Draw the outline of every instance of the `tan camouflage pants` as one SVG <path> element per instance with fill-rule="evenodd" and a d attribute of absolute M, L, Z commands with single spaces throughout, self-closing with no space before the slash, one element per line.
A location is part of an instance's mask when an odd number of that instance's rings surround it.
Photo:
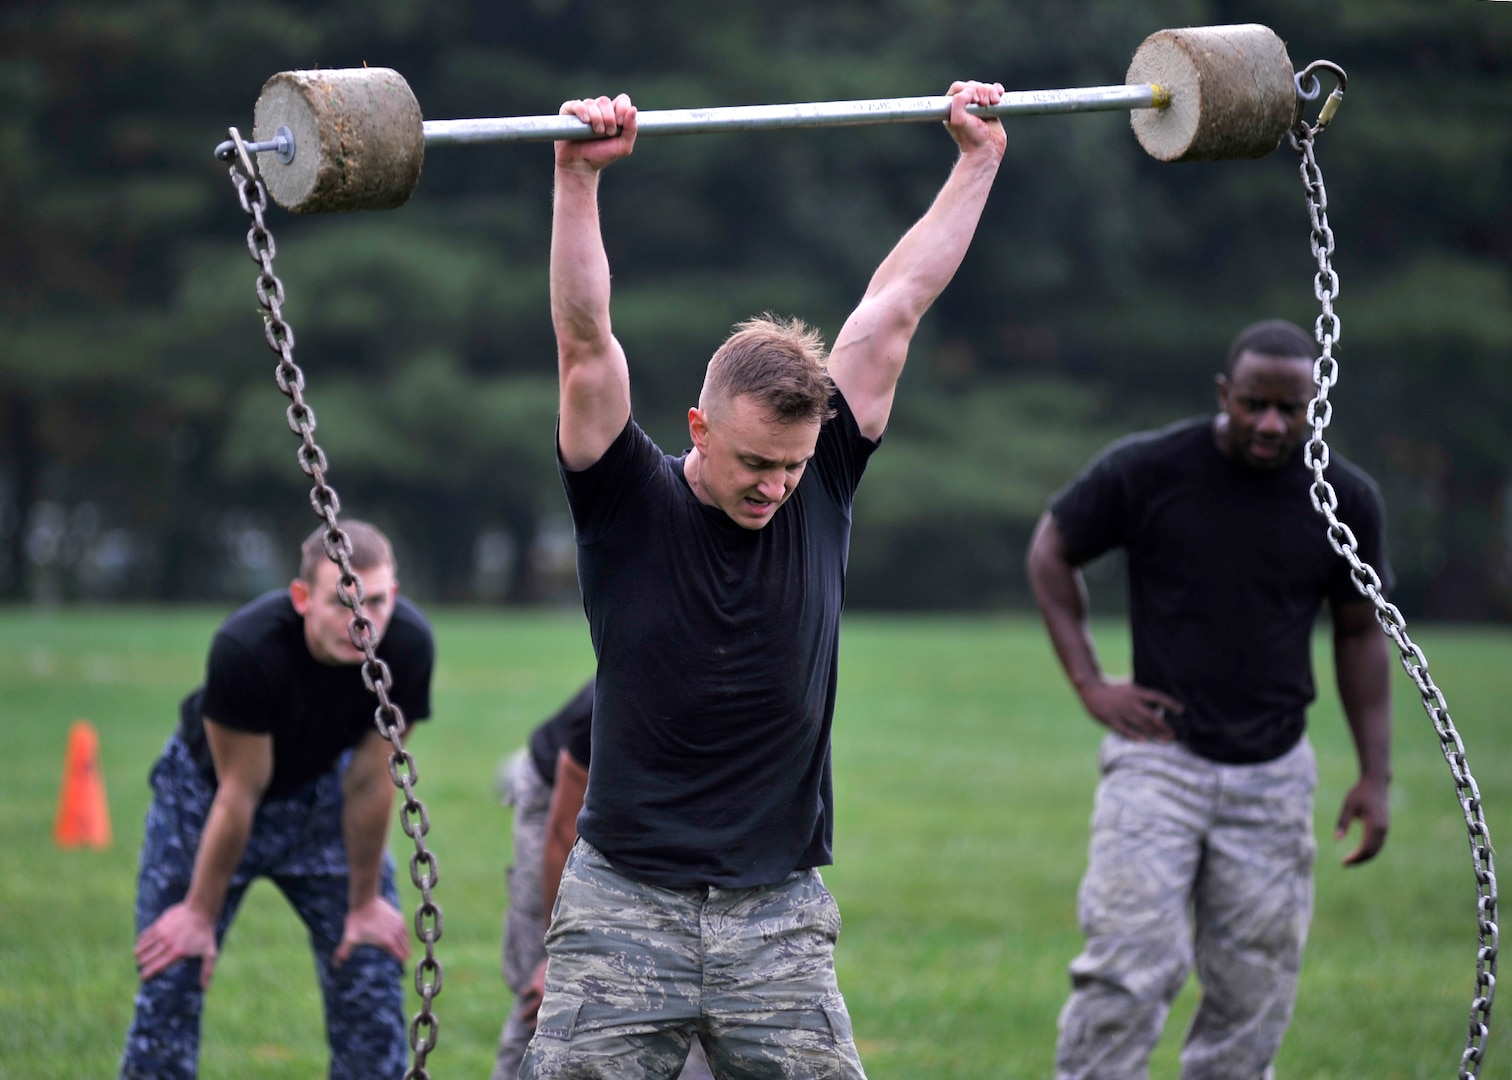
<path fill-rule="evenodd" d="M 545 999 L 520 1074 L 526 1080 L 661 1080 L 675 1076 L 694 1038 L 702 1042 L 711 1070 L 721 1080 L 864 1080 L 847 1013 L 835 979 L 832 954 L 840 926 L 839 911 L 816 870 L 797 871 L 778 884 L 742 889 L 666 889 L 640 883 L 616 871 L 597 850 L 581 838 L 569 857 L 546 942 L 549 957 Z"/>
<path fill-rule="evenodd" d="M 1089 862 L 1078 902 L 1086 949 L 1069 965 L 1073 991 L 1061 1013 L 1056 1080 L 1142 1080 L 1173 999 L 1195 966 L 1203 991 L 1181 1053 L 1183 1080 L 1260 1080 L 1272 1076 L 1270 1066 L 1291 1017 L 1301 959 L 1312 911 L 1314 755 L 1307 739 L 1277 760 L 1257 765 L 1222 765 L 1208 761 L 1175 744 L 1138 743 L 1112 734 L 1102 744 L 1102 778 L 1093 815 Z"/>
<path fill-rule="evenodd" d="M 516 1080 L 524 1053 L 535 1028 L 534 1017 L 526 1018 L 520 998 L 546 954 L 544 940 L 547 922 L 543 909 L 542 866 L 545 836 L 552 790 L 540 776 L 527 750 L 518 752 L 500 772 L 499 794 L 506 805 L 513 806 L 513 862 L 507 872 L 508 905 L 504 917 L 502 964 L 504 978 L 516 1000 L 501 1030 L 491 1080 Z M 693 1041 L 680 1080 L 711 1080 L 700 1045 Z"/>

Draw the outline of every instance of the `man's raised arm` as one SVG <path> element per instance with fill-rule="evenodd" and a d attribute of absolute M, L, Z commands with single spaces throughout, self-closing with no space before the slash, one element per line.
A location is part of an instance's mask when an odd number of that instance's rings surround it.
<path fill-rule="evenodd" d="M 968 104 L 996 104 L 1002 96 L 1002 85 L 957 81 L 949 90 L 954 99 L 947 127 L 962 153 L 930 209 L 903 237 L 875 272 L 863 299 L 844 325 L 832 351 L 829 372 L 855 415 L 863 435 L 874 440 L 882 435 L 890 413 L 895 386 L 905 364 L 909 344 L 924 313 L 953 277 L 971 241 L 1006 147 L 1006 136 L 1000 121 L 975 117 L 965 110 Z"/>
<path fill-rule="evenodd" d="M 597 201 L 599 171 L 631 153 L 635 139 L 635 109 L 625 94 L 611 101 L 606 97 L 565 102 L 560 112 L 577 116 L 605 138 L 580 142 L 562 141 L 555 143 L 555 189 L 550 270 L 551 311 L 558 348 L 560 396 L 559 449 L 567 469 L 585 469 L 599 459 L 622 430 L 630 415 L 629 372 L 624 352 L 612 333 L 610 321 L 610 271 L 600 229 Z"/>

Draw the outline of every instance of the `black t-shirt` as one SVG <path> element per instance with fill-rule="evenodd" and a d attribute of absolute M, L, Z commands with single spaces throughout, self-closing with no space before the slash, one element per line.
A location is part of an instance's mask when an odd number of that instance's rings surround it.
<path fill-rule="evenodd" d="M 561 470 L 577 532 L 579 577 L 598 661 L 589 784 L 578 831 L 628 875 L 664 887 L 746 887 L 778 881 L 794 870 L 830 863 L 832 830 L 830 740 L 852 498 L 875 443 L 862 436 L 847 404 L 835 393 L 836 418 L 824 424 L 802 480 L 764 529 L 749 531 L 698 499 L 683 476 L 684 459 L 665 455 L 632 420 L 600 460 L 581 472 Z"/>
<path fill-rule="evenodd" d="M 537 727 L 531 736 L 529 746 L 533 764 L 544 782 L 549 785 L 555 784 L 559 753 L 564 747 L 577 764 L 587 767 L 591 760 L 591 722 L 593 711 L 594 680 L 590 679 L 557 713 Z"/>
<path fill-rule="evenodd" d="M 1186 712 L 1168 718 L 1179 740 L 1199 755 L 1222 763 L 1253 763 L 1275 759 L 1296 744 L 1305 729 L 1305 709 L 1315 696 L 1311 659 L 1311 632 L 1323 600 L 1365 601 L 1353 586 L 1348 565 L 1328 543 L 1325 520 L 1314 510 L 1308 492 L 1313 479 L 1300 447 L 1293 458 L 1273 471 L 1255 470 L 1233 461 L 1216 446 L 1211 418 L 1198 418 L 1116 442 L 1051 502 L 1053 516 L 1076 564 L 1122 546 L 1128 557 L 1134 681 L 1180 699 Z M 1338 517 L 1354 531 L 1361 558 L 1376 569 L 1386 590 L 1393 584 L 1384 542 L 1384 512 L 1379 491 L 1369 476 L 1334 453 L 1325 474 L 1338 495 Z"/>
<path fill-rule="evenodd" d="M 325 665 L 313 658 L 305 641 L 303 621 L 285 590 L 266 594 L 233 613 L 218 630 L 210 646 L 205 684 L 186 697 L 181 705 L 179 734 L 208 776 L 215 776 L 202 717 L 242 732 L 272 735 L 273 773 L 265 798 L 293 793 L 332 767 L 342 753 L 375 728 L 376 697 L 364 686 L 359 665 Z M 434 661 L 434 644 L 430 627 L 417 608 L 401 597 L 375 654 L 391 667 L 390 699 L 401 708 L 407 723 L 430 716 L 430 684 Z"/>

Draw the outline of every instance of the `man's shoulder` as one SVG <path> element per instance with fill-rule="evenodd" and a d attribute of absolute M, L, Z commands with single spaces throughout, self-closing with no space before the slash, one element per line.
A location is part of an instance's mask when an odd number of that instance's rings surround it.
<path fill-rule="evenodd" d="M 218 637 L 224 638 L 255 652 L 273 640 L 280 640 L 300 628 L 301 621 L 286 590 L 272 590 L 243 605 L 226 618 L 217 632 Z"/>
<path fill-rule="evenodd" d="M 1328 466 L 1325 473 L 1326 479 L 1337 488 L 1349 488 L 1353 493 L 1380 500 L 1380 489 L 1373 476 L 1361 467 L 1336 452 L 1330 450 Z"/>
<path fill-rule="evenodd" d="M 1160 460 L 1173 456 L 1181 457 L 1194 446 L 1198 446 L 1211 438 L 1211 417 L 1197 416 L 1176 421 L 1159 428 L 1143 430 L 1126 435 L 1109 444 L 1099 457 L 1132 462 Z"/>
<path fill-rule="evenodd" d="M 632 413 L 621 431 L 596 460 L 580 469 L 569 469 L 562 460 L 558 449 L 558 469 L 571 488 L 579 478 L 589 480 L 598 475 L 622 466 L 627 462 L 640 461 L 661 465 L 669 464 L 675 460 L 673 455 L 666 454 L 640 425 Z"/>
<path fill-rule="evenodd" d="M 558 454 L 558 468 L 573 515 L 579 545 L 589 536 L 596 536 L 600 530 L 595 524 L 597 516 L 606 512 L 616 518 L 625 506 L 644 508 L 647 498 L 656 498 L 659 492 L 676 493 L 679 487 L 685 487 L 682 477 L 682 457 L 665 453 L 632 416 L 620 434 L 597 460 L 580 470 L 568 469 Z"/>
<path fill-rule="evenodd" d="M 1083 481 L 1093 474 L 1131 479 L 1150 472 L 1170 468 L 1184 468 L 1201 459 L 1200 453 L 1204 445 L 1211 442 L 1211 419 L 1207 417 L 1191 417 L 1154 429 L 1143 430 L 1122 436 L 1109 444 L 1093 458 L 1082 474 Z"/>
<path fill-rule="evenodd" d="M 207 685 L 247 686 L 254 682 L 277 686 L 291 676 L 300 651 L 305 649 L 301 620 L 286 591 L 276 590 L 264 594 L 239 608 L 226 618 L 212 638 L 207 663 Z"/>
<path fill-rule="evenodd" d="M 829 437 L 851 442 L 855 442 L 872 449 L 881 444 L 881 436 L 874 441 L 861 433 L 858 422 L 848 400 L 839 388 L 835 387 L 831 392 L 829 399 L 830 414 L 821 422 L 821 437 Z"/>
<path fill-rule="evenodd" d="M 384 639 L 410 648 L 422 648 L 430 652 L 434 652 L 434 633 L 428 620 L 419 607 L 401 595 L 396 601 L 395 609 Z"/>

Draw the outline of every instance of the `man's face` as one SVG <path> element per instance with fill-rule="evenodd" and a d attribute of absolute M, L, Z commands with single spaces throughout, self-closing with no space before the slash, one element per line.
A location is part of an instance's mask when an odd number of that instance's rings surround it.
<path fill-rule="evenodd" d="M 744 528 L 755 530 L 767 525 L 801 480 L 808 461 L 812 458 L 821 426 L 818 420 L 784 422 L 773 418 L 767 409 L 749 397 L 739 396 L 707 411 L 692 409 L 689 414 L 690 434 L 702 460 L 696 484 L 697 493 Z"/>
<path fill-rule="evenodd" d="M 290 584 L 290 596 L 296 611 L 303 617 L 306 643 L 313 657 L 320 663 L 330 665 L 347 665 L 363 662 L 363 653 L 352 644 L 349 633 L 352 612 L 341 602 L 336 590 L 340 572 L 336 565 L 327 559 L 319 564 L 313 584 L 297 578 Z M 364 591 L 363 613 L 373 622 L 375 646 L 382 637 L 392 616 L 398 589 L 392 566 L 386 563 L 356 572 L 362 580 Z"/>
<path fill-rule="evenodd" d="M 1218 403 L 1223 415 L 1220 419 L 1219 443 L 1229 456 L 1252 468 L 1266 470 L 1282 466 L 1301 443 L 1309 428 L 1306 416 L 1307 405 L 1314 395 L 1313 360 L 1304 357 L 1288 358 L 1269 356 L 1246 351 L 1239 355 L 1231 376 L 1218 376 Z"/>

